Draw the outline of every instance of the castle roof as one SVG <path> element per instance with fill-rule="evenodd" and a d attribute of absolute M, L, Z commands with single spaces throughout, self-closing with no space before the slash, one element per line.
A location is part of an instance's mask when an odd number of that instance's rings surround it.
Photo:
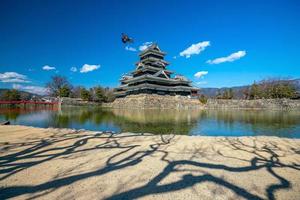
<path fill-rule="evenodd" d="M 162 56 L 166 55 L 166 53 L 160 50 L 159 46 L 155 43 L 154 43 L 149 46 L 139 54 L 140 57 L 144 56 L 148 54 L 152 54 L 150 53 L 155 54 L 162 55 Z"/>
<path fill-rule="evenodd" d="M 198 89 L 192 86 L 190 80 L 183 76 L 179 75 L 175 76 L 175 78 L 172 77 L 173 72 L 167 69 L 168 62 L 163 59 L 166 53 L 162 51 L 155 42 L 139 54 L 141 60 L 136 63 L 136 69 L 129 74 L 122 77 L 121 82 L 121 86 L 117 88 L 115 93 L 117 97 L 121 97 L 132 94 L 147 93 L 169 94 L 172 95 L 183 95 L 187 96 L 196 93 Z"/>

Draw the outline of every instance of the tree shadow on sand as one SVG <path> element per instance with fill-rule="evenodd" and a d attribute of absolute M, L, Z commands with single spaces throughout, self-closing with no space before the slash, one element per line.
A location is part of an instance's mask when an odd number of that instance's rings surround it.
<path fill-rule="evenodd" d="M 253 145 L 246 144 L 239 139 L 228 138 L 215 140 L 225 147 L 230 148 L 234 151 L 243 151 L 249 153 L 253 156 L 251 160 L 245 160 L 231 156 L 224 155 L 221 151 L 216 149 L 215 152 L 220 156 L 247 161 L 248 165 L 241 167 L 235 167 L 219 164 L 194 161 L 191 159 L 173 160 L 169 158 L 169 153 L 164 147 L 172 145 L 178 139 L 172 135 L 160 136 L 160 140 L 155 142 L 153 140 L 146 150 L 138 150 L 139 145 L 122 144 L 121 139 L 127 137 L 156 137 L 158 136 L 144 135 L 140 134 L 118 135 L 103 133 L 90 134 L 79 132 L 75 132 L 72 134 L 54 134 L 50 137 L 42 140 L 38 139 L 25 143 L 5 144 L 1 152 L 9 152 L 10 149 L 15 149 L 22 148 L 22 150 L 0 157 L 0 181 L 4 181 L 11 176 L 31 167 L 47 162 L 57 158 L 72 156 L 97 149 L 116 149 L 119 151 L 108 158 L 105 163 L 104 167 L 89 172 L 66 176 L 67 177 L 58 177 L 50 181 L 36 185 L 9 186 L 0 188 L 0 199 L 11 198 L 26 194 L 37 195 L 32 198 L 34 198 L 48 194 L 64 186 L 92 177 L 101 176 L 107 173 L 124 169 L 130 167 L 139 165 L 143 159 L 156 153 L 161 154 L 160 161 L 165 163 L 166 165 L 162 171 L 144 185 L 125 191 L 115 191 L 114 195 L 106 198 L 109 199 L 134 199 L 153 194 L 158 194 L 176 191 L 194 186 L 194 185 L 209 182 L 227 188 L 238 196 L 248 199 L 261 199 L 263 198 L 246 190 L 247 189 L 229 182 L 223 178 L 218 177 L 206 172 L 200 175 L 193 175 L 192 170 L 188 169 L 182 169 L 182 166 L 187 166 L 195 168 L 199 170 L 209 169 L 222 170 L 230 172 L 248 172 L 258 170 L 264 168 L 271 175 L 278 180 L 276 184 L 269 185 L 264 189 L 268 199 L 275 199 L 275 192 L 279 190 L 291 188 L 291 184 L 289 180 L 275 172 L 274 168 L 287 168 L 295 170 L 299 174 L 300 165 L 295 163 L 289 164 L 281 163 L 280 158 L 289 154 L 299 154 L 299 149 L 290 148 L 287 153 L 277 145 L 273 143 L 263 145 L 258 147 L 256 139 L 253 139 Z M 177 172 L 185 172 L 185 175 L 175 182 L 165 184 L 161 184 L 166 177 Z M 101 138 L 101 143 L 96 143 L 97 145 L 90 147 L 86 145 L 90 140 L 96 140 Z M 69 141 L 76 141 L 69 145 L 51 147 L 60 142 Z M 193 154 L 195 155 L 205 154 L 205 149 L 198 148 Z M 277 152 L 283 152 L 280 156 Z"/>
<path fill-rule="evenodd" d="M 109 199 L 134 199 L 152 194 L 156 194 L 169 192 L 184 189 L 200 183 L 209 182 L 222 186 L 232 191 L 239 196 L 248 199 L 263 199 L 263 198 L 249 192 L 245 189 L 208 173 L 198 176 L 196 176 L 190 173 L 185 175 L 178 181 L 167 184 L 160 184 L 163 180 L 165 178 L 171 174 L 183 170 L 178 170 L 178 166 L 192 166 L 197 167 L 200 169 L 211 169 L 224 170 L 230 172 L 245 172 L 257 170 L 264 168 L 281 183 L 270 185 L 265 189 L 268 199 L 275 199 L 274 194 L 277 190 L 290 188 L 291 186 L 290 182 L 283 177 L 274 172 L 274 168 L 289 168 L 297 170 L 300 170 L 300 165 L 298 164 L 287 165 L 280 162 L 279 159 L 280 156 L 275 153 L 275 150 L 282 150 L 272 143 L 270 148 L 266 145 L 258 149 L 255 144 L 253 147 L 243 143 L 238 139 L 234 140 L 226 138 L 226 141 L 221 142 L 226 142 L 226 146 L 230 146 L 234 150 L 240 150 L 255 154 L 255 156 L 249 161 L 249 165 L 244 167 L 232 167 L 224 165 L 198 162 L 189 160 L 182 160 L 170 161 L 166 159 L 168 153 L 164 151 L 165 155 L 163 161 L 169 164 L 164 168 L 162 172 L 155 177 L 148 183 L 143 186 L 124 192 L 119 193 L 108 198 Z M 270 155 L 270 157 L 262 156 L 260 152 L 266 153 Z M 244 149 L 243 147 L 251 148 L 251 150 Z M 218 154 L 224 156 L 219 151 Z"/>

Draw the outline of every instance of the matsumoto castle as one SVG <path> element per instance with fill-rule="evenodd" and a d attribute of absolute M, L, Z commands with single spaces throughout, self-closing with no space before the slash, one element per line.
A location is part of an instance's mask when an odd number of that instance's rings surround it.
<path fill-rule="evenodd" d="M 120 79 L 121 85 L 115 89 L 115 93 L 116 97 L 124 97 L 128 95 L 135 94 L 152 94 L 169 95 L 173 95 L 192 96 L 197 95 L 199 89 L 191 86 L 191 82 L 185 76 L 177 75 L 173 78 L 170 76 L 174 73 L 166 68 L 169 64 L 168 62 L 164 60 L 165 52 L 161 51 L 157 44 L 153 44 L 139 54 L 140 60 L 136 64 L 136 69 L 128 74 L 130 75 L 125 75 Z"/>

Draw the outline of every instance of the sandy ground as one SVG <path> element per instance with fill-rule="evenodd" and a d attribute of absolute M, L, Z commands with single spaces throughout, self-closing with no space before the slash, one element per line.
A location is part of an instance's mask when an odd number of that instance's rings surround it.
<path fill-rule="evenodd" d="M 154 199 L 285 199 L 300 199 L 300 140 L 271 137 L 242 137 L 238 138 L 178 136 L 168 135 L 163 136 L 146 134 L 142 135 L 126 133 L 114 135 L 108 133 L 81 131 L 66 129 L 45 129 L 22 126 L 0 126 L 0 199 L 12 198 L 17 199 Z"/>

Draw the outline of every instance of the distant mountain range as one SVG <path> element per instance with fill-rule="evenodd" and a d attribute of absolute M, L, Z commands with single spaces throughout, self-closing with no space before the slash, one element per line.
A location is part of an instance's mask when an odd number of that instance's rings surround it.
<path fill-rule="evenodd" d="M 216 97 L 219 91 L 221 94 L 223 93 L 227 90 L 231 88 L 234 94 L 235 98 L 242 98 L 243 96 L 243 90 L 247 89 L 250 86 L 238 86 L 234 87 L 230 87 L 214 88 L 200 88 L 200 94 L 202 94 L 210 98 Z"/>
<path fill-rule="evenodd" d="M 218 93 L 219 91 L 222 94 L 225 90 L 232 89 L 234 94 L 234 98 L 240 99 L 238 98 L 243 98 L 243 90 L 244 90 L 251 86 L 252 85 L 246 85 L 244 86 L 229 87 L 215 88 L 200 88 L 200 94 L 204 94 L 206 96 L 210 98 L 215 97 Z M 300 79 L 289 80 L 294 85 L 295 85 L 297 92 L 300 93 Z"/>

